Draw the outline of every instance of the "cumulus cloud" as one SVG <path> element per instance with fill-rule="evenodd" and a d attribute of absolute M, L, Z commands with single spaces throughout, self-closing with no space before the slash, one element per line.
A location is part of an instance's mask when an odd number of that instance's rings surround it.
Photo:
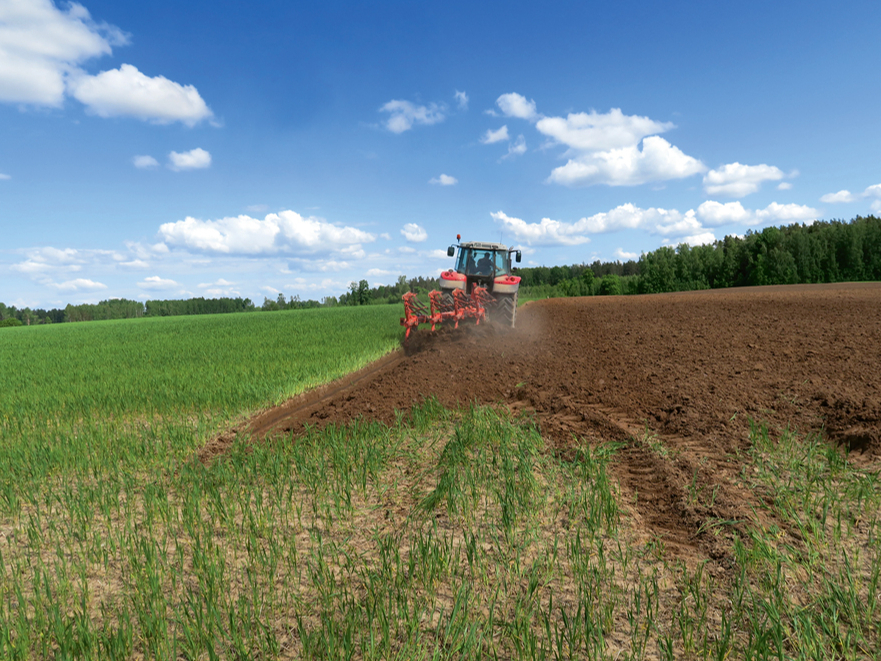
<path fill-rule="evenodd" d="M 708 201 L 701 204 L 697 210 L 697 215 L 703 223 L 709 226 L 718 226 L 728 224 L 752 225 L 767 222 L 790 222 L 816 219 L 820 215 L 818 210 L 804 205 L 792 204 L 781 204 L 773 202 L 763 209 L 753 210 L 746 209 L 738 202 L 720 203 L 716 201 Z"/>
<path fill-rule="evenodd" d="M 124 64 L 118 69 L 108 70 L 93 76 L 83 74 L 72 77 L 67 84 L 72 96 L 85 105 L 88 111 L 101 117 L 128 116 L 158 124 L 166 124 L 179 121 L 190 127 L 214 115 L 193 85 L 181 85 L 162 76 L 150 77 L 143 74 L 134 65 Z"/>
<path fill-rule="evenodd" d="M 467 110 L 469 101 L 468 95 L 464 91 L 460 91 L 456 90 L 454 97 L 456 99 L 457 105 L 460 110 Z"/>
<path fill-rule="evenodd" d="M 685 243 L 693 247 L 696 246 L 705 245 L 714 243 L 716 239 L 712 231 L 708 231 L 684 237 L 676 242 L 679 244 Z"/>
<path fill-rule="evenodd" d="M 190 126 L 213 115 L 193 85 L 182 86 L 161 76 L 148 77 L 129 64 L 94 75 L 87 74 L 80 66 L 88 60 L 112 54 L 113 47 L 129 44 L 129 37 L 117 27 L 94 21 L 87 10 L 79 3 L 70 3 L 63 9 L 57 8 L 52 0 L 30 0 L 4 3 L 0 7 L 0 102 L 31 104 L 40 106 L 61 107 L 67 94 L 85 104 L 87 111 L 102 117 L 128 116 L 158 123 L 182 122 Z"/>
<path fill-rule="evenodd" d="M 374 277 L 384 276 L 391 275 L 393 271 L 389 271 L 384 269 L 374 268 L 370 268 L 366 273 L 367 276 Z"/>
<path fill-rule="evenodd" d="M 849 191 L 845 189 L 846 190 L 841 190 L 836 193 L 831 193 L 823 195 L 820 199 L 821 202 L 828 203 L 847 203 L 855 201 L 857 197 Z"/>
<path fill-rule="evenodd" d="M 446 186 L 450 186 L 454 185 L 458 183 L 458 181 L 455 177 L 444 174 L 442 174 L 438 177 L 430 179 L 429 183 L 437 185 Z"/>
<path fill-rule="evenodd" d="M 135 167 L 141 169 L 150 169 L 158 167 L 159 163 L 155 158 L 149 155 L 137 155 L 133 157 L 132 162 Z"/>
<path fill-rule="evenodd" d="M 168 154 L 169 162 L 168 167 L 175 171 L 179 171 L 197 169 L 204 169 L 210 167 L 212 161 L 210 153 L 198 147 L 187 152 L 180 153 L 173 151 Z"/>
<path fill-rule="evenodd" d="M 881 198 L 881 184 L 876 184 L 866 188 L 862 193 L 858 195 L 854 194 L 847 190 L 842 190 L 835 193 L 824 194 L 819 201 L 826 203 L 849 203 L 854 202 L 860 199 L 869 198 Z M 871 207 L 872 211 L 878 211 L 878 205 L 874 204 Z"/>
<path fill-rule="evenodd" d="M 399 134 L 411 129 L 414 124 L 431 125 L 441 122 L 445 119 L 446 109 L 434 103 L 427 105 L 417 105 L 405 100 L 392 100 L 383 105 L 379 110 L 390 115 L 385 125 L 388 130 L 394 133 Z"/>
<path fill-rule="evenodd" d="M 94 22 L 88 12 L 82 5 L 71 3 L 63 10 L 56 7 L 52 0 L 31 0 L 27 2 L 4 2 L 0 8 L 0 101 L 58 107 L 62 105 L 65 91 L 65 76 L 72 71 L 78 71 L 78 65 L 90 59 L 111 54 L 113 46 L 128 44 L 128 37 L 116 27 Z"/>
<path fill-rule="evenodd" d="M 342 251 L 357 258 L 362 244 L 374 241 L 376 237 L 357 228 L 337 225 L 316 217 L 304 217 L 294 211 L 289 210 L 270 214 L 262 220 L 245 215 L 206 221 L 188 217 L 184 220 L 162 224 L 158 231 L 164 243 L 170 246 L 211 253 L 252 255 L 285 253 L 300 254 L 332 253 Z"/>
<path fill-rule="evenodd" d="M 521 219 L 511 217 L 500 211 L 491 213 L 492 218 L 520 241 L 528 245 L 563 246 L 581 245 L 590 241 L 590 235 L 628 230 L 641 229 L 655 235 L 667 237 L 693 237 L 706 234 L 707 230 L 697 218 L 693 210 L 682 213 L 674 209 L 653 208 L 643 209 L 628 203 L 617 207 L 607 212 L 601 212 L 571 223 L 545 218 L 537 223 L 528 223 Z"/>
<path fill-rule="evenodd" d="M 170 279 L 164 279 L 158 276 L 146 277 L 143 281 L 137 283 L 138 286 L 144 289 L 155 290 L 163 290 L 181 286 L 178 283 Z"/>
<path fill-rule="evenodd" d="M 480 139 L 481 144 L 491 144 L 503 141 L 507 141 L 509 138 L 507 125 L 504 125 L 495 131 L 488 129 Z"/>
<path fill-rule="evenodd" d="M 517 93 L 507 93 L 499 96 L 496 102 L 502 113 L 506 116 L 524 119 L 531 121 L 538 117 L 534 100 L 528 100 L 523 96 Z"/>
<path fill-rule="evenodd" d="M 792 189 L 792 184 L 789 182 L 780 182 L 782 183 L 778 184 L 777 189 L 783 191 Z"/>
<path fill-rule="evenodd" d="M 614 256 L 615 254 L 616 259 L 624 261 L 635 260 L 639 259 L 639 254 L 631 252 L 626 252 L 620 247 L 615 250 Z"/>
<path fill-rule="evenodd" d="M 620 109 L 614 108 L 604 115 L 593 110 L 589 113 L 570 113 L 566 118 L 558 117 L 545 117 L 536 122 L 536 128 L 543 134 L 559 143 L 579 151 L 605 151 L 624 148 L 635 147 L 643 138 L 670 130 L 676 126 L 672 123 L 658 122 L 647 117 L 624 115 Z"/>
<path fill-rule="evenodd" d="M 706 225 L 713 226 L 717 226 L 734 223 L 745 224 L 752 222 L 754 218 L 753 214 L 749 211 L 745 209 L 739 201 L 725 203 L 721 203 L 717 201 L 706 201 L 699 206 L 697 210 L 697 214 Z"/>
<path fill-rule="evenodd" d="M 520 241 L 533 245 L 578 245 L 589 242 L 590 238 L 585 235 L 583 230 L 579 228 L 574 224 L 569 224 L 547 218 L 543 218 L 539 223 L 528 223 L 521 219 L 507 216 L 503 211 L 491 213 L 492 219 L 501 224 Z"/>
<path fill-rule="evenodd" d="M 791 204 L 781 204 L 773 202 L 764 209 L 754 211 L 759 222 L 777 221 L 784 222 L 792 222 L 810 220 L 816 220 L 820 215 L 818 210 L 805 205 Z"/>
<path fill-rule="evenodd" d="M 739 198 L 758 191 L 764 181 L 778 181 L 784 178 L 784 173 L 777 167 L 764 164 L 754 166 L 746 165 L 735 162 L 707 172 L 703 179 L 704 191 L 710 195 L 720 195 Z"/>
<path fill-rule="evenodd" d="M 415 243 L 425 241 L 428 235 L 424 228 L 415 223 L 409 223 L 404 225 L 400 232 L 404 236 L 407 241 Z"/>
<path fill-rule="evenodd" d="M 683 178 L 703 172 L 706 168 L 700 161 L 687 155 L 660 136 L 650 136 L 642 140 L 642 151 L 637 145 L 606 151 L 591 152 L 569 160 L 566 165 L 554 169 L 548 179 L 549 182 L 562 184 L 568 186 L 585 186 L 597 184 L 605 184 L 613 186 L 626 186 L 637 185 L 649 182 Z"/>
<path fill-rule="evenodd" d="M 614 186 L 631 186 L 650 182 L 689 177 L 706 171 L 706 166 L 699 160 L 687 155 L 657 134 L 676 128 L 674 124 L 636 115 L 625 115 L 620 108 L 613 108 L 607 114 L 595 111 L 571 113 L 564 117 L 546 116 L 538 113 L 535 102 L 516 93 L 502 94 L 496 101 L 503 115 L 535 122 L 536 130 L 549 139 L 550 143 L 567 147 L 568 162 L 552 171 L 547 181 L 573 187 L 603 184 Z M 509 155 L 525 152 L 525 138 L 522 142 L 512 146 Z"/>
<path fill-rule="evenodd" d="M 107 289 L 107 286 L 103 283 L 83 278 L 75 279 L 60 283 L 53 283 L 50 285 L 59 291 L 68 293 L 72 292 L 93 291 Z"/>

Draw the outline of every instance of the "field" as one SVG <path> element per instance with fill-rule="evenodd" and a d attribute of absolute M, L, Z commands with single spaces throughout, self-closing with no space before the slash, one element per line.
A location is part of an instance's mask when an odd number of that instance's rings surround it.
<path fill-rule="evenodd" d="M 879 508 L 881 497 L 881 284 L 852 284 L 532 302 L 521 309 L 513 333 L 487 326 L 413 337 L 409 345 L 359 373 L 251 416 L 243 415 L 297 391 L 282 369 L 241 356 L 279 350 L 277 331 L 226 350 L 224 335 L 209 336 L 212 323 L 164 339 L 166 347 L 206 345 L 215 372 L 170 372 L 171 360 L 139 372 L 145 357 L 124 363 L 108 342 L 89 342 L 90 332 L 128 332 L 138 325 L 82 326 L 75 366 L 37 369 L 49 340 L 27 328 L 0 335 L 2 406 L 0 528 L 0 658 L 402 658 L 865 659 L 881 657 Z M 9 392 L 7 359 L 34 369 Z M 33 341 L 26 359 L 9 345 Z M 352 344 L 369 344 L 366 323 Z M 275 358 L 291 361 L 289 344 Z M 65 372 L 57 387 L 48 376 Z"/>

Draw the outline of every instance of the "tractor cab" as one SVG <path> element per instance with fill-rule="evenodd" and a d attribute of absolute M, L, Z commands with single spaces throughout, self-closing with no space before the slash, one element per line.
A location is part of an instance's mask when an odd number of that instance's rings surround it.
<path fill-rule="evenodd" d="M 458 253 L 454 268 L 441 273 L 441 289 L 463 289 L 469 296 L 474 286 L 482 287 L 493 293 L 513 293 L 521 278 L 513 275 L 512 262 L 512 253 L 517 263 L 521 261 L 521 252 L 498 243 L 476 242 L 464 242 L 449 247 L 447 253 L 451 257 Z"/>

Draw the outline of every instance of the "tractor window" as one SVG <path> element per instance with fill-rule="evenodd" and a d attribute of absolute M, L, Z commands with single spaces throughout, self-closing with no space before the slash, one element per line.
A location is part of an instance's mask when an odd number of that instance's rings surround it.
<path fill-rule="evenodd" d="M 482 249 L 460 248 L 455 271 L 469 275 L 504 275 L 510 273 L 508 252 Z"/>
<path fill-rule="evenodd" d="M 468 275 L 472 275 L 477 273 L 475 253 L 470 249 L 462 248 L 464 249 L 460 249 L 455 271 Z"/>

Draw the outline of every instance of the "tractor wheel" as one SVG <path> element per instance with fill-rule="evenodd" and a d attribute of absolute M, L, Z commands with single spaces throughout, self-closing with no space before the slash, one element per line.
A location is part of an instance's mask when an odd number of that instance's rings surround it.
<path fill-rule="evenodd" d="M 498 296 L 498 313 L 499 321 L 505 325 L 513 328 L 515 325 L 518 293 L 510 294 Z"/>

